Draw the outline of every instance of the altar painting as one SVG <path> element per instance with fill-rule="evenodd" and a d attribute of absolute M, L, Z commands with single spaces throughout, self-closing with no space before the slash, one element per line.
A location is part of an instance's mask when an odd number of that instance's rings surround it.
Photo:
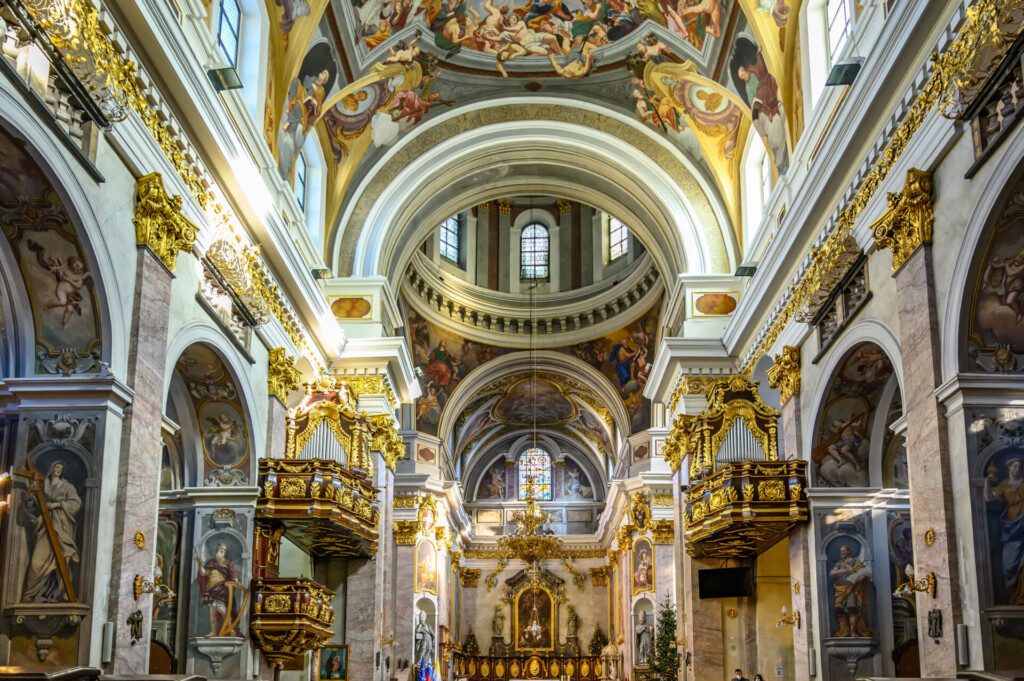
<path fill-rule="evenodd" d="M 516 651 L 531 651 L 546 652 L 554 650 L 554 602 L 550 592 L 540 587 L 532 587 L 524 590 L 516 596 L 514 622 Z"/>

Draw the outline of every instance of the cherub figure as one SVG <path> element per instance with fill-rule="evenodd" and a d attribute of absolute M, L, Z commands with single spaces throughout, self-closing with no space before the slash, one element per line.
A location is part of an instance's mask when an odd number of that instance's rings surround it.
<path fill-rule="evenodd" d="M 61 310 L 61 326 L 66 329 L 73 313 L 82 316 L 81 303 L 83 299 L 82 291 L 91 281 L 91 274 L 87 271 L 84 261 L 77 255 L 70 255 L 65 263 L 59 258 L 50 256 L 46 248 L 29 238 L 26 243 L 29 250 L 35 253 L 38 264 L 54 276 L 55 284 L 51 300 L 44 305 L 46 310 L 54 309 Z"/>
<path fill-rule="evenodd" d="M 233 441 L 239 433 L 240 427 L 225 414 L 221 413 L 216 418 L 206 417 L 208 424 L 208 433 L 210 438 L 211 446 L 224 446 Z"/>

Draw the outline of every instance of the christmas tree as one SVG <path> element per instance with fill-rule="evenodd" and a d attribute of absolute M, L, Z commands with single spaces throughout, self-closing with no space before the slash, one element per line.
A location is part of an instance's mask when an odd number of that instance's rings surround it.
<path fill-rule="evenodd" d="M 590 654 L 594 656 L 600 655 L 604 647 L 608 645 L 609 641 L 599 624 L 598 624 L 590 640 L 589 649 Z"/>
<path fill-rule="evenodd" d="M 674 607 L 667 598 L 663 602 L 659 612 L 654 647 L 650 661 L 650 678 L 654 681 L 674 681 L 678 680 L 679 655 L 676 640 L 676 615 Z"/>

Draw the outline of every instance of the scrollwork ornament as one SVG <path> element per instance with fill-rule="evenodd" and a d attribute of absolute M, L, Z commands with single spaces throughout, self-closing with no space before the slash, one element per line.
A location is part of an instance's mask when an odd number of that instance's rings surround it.
<path fill-rule="evenodd" d="M 897 272 L 921 245 L 931 242 L 934 222 L 934 216 L 932 192 L 932 176 L 930 172 L 912 168 L 907 173 L 906 180 L 901 192 L 887 194 L 887 209 L 880 218 L 871 225 L 876 244 L 879 249 L 888 248 L 892 250 L 892 270 Z"/>
<path fill-rule="evenodd" d="M 781 354 L 775 357 L 773 365 L 767 370 L 766 375 L 770 386 L 779 391 L 781 404 L 785 404 L 789 399 L 800 392 L 800 351 L 799 347 L 787 345 L 783 347 Z"/>
<path fill-rule="evenodd" d="M 178 251 L 191 252 L 198 234 L 198 227 L 182 214 L 182 197 L 169 195 L 164 186 L 162 176 L 158 171 L 138 178 L 136 185 L 136 201 L 134 218 L 137 244 L 148 247 L 160 259 L 170 272 L 174 272 Z"/>
<path fill-rule="evenodd" d="M 275 348 L 270 350 L 268 357 L 268 393 L 278 398 L 283 404 L 287 404 L 288 395 L 292 391 L 298 389 L 301 385 L 301 372 L 295 367 L 295 359 L 286 352 L 285 348 Z"/>

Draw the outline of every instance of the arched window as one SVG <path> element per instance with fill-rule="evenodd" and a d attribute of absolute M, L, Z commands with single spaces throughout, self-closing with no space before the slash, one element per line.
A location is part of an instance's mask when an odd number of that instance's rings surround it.
<path fill-rule="evenodd" d="M 549 275 L 549 233 L 546 227 L 537 223 L 531 223 L 523 228 L 521 235 L 520 249 L 521 253 L 521 279 L 546 279 Z"/>
<path fill-rule="evenodd" d="M 539 500 L 552 500 L 551 473 L 551 460 L 547 451 L 538 447 L 531 447 L 522 454 L 519 460 L 519 499 L 527 499 L 529 490 L 528 485 L 532 480 L 534 497 Z"/>
<path fill-rule="evenodd" d="M 749 248 L 761 225 L 764 215 L 764 208 L 771 191 L 771 160 L 760 136 L 752 133 L 743 163 L 743 247 Z"/>
<path fill-rule="evenodd" d="M 297 159 L 295 173 L 294 190 L 296 198 L 300 207 L 305 210 L 306 205 L 307 183 L 307 165 L 304 154 L 300 153 Z"/>
<path fill-rule="evenodd" d="M 609 220 L 609 232 L 608 236 L 609 250 L 609 261 L 613 261 L 622 256 L 626 255 L 628 251 L 628 246 L 629 230 L 623 222 L 612 216 Z"/>
<path fill-rule="evenodd" d="M 223 54 L 233 68 L 238 68 L 238 62 L 242 11 L 238 0 L 221 0 L 217 29 L 217 42 Z"/>
<path fill-rule="evenodd" d="M 453 263 L 460 264 L 460 248 L 461 226 L 459 216 L 455 215 L 442 222 L 440 226 L 440 255 Z"/>

